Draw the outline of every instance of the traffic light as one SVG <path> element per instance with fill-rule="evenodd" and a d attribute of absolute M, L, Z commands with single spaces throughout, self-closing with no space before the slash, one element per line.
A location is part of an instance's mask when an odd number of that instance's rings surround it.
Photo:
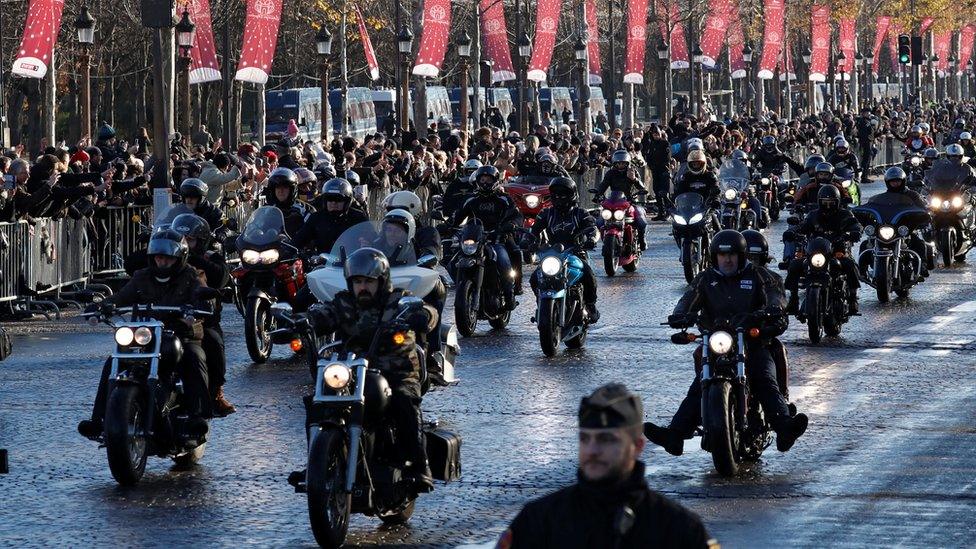
<path fill-rule="evenodd" d="M 918 36 L 912 36 L 911 41 L 911 56 L 913 65 L 922 65 L 925 60 L 925 57 L 923 53 L 922 37 Z"/>
<path fill-rule="evenodd" d="M 911 40 L 909 36 L 903 34 L 898 36 L 898 63 L 908 65 L 911 61 Z"/>

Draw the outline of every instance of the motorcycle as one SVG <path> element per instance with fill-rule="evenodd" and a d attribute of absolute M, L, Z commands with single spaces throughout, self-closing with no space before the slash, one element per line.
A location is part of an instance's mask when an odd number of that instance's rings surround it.
<path fill-rule="evenodd" d="M 308 441 L 308 457 L 305 478 L 293 481 L 297 493 L 306 493 L 309 518 L 314 537 L 321 547 L 340 547 L 344 544 L 351 513 L 378 517 L 384 524 L 404 524 L 412 517 L 418 494 L 412 484 L 404 480 L 403 473 L 406 463 L 399 451 L 395 423 L 388 413 L 390 388 L 382 372 L 371 367 L 367 357 L 372 355 L 382 338 L 388 338 L 396 344 L 404 339 L 400 320 L 422 305 L 421 298 L 411 296 L 400 299 L 397 315 L 382 329 L 378 330 L 365 357 L 349 353 L 333 353 L 320 359 L 315 385 L 315 393 L 309 408 Z M 460 436 L 437 427 L 436 423 L 427 422 L 423 426 L 429 465 L 435 479 L 447 482 L 459 479 L 461 474 Z"/>
<path fill-rule="evenodd" d="M 675 345 L 693 343 L 701 339 L 701 409 L 702 415 L 701 448 L 711 453 L 716 470 L 723 476 L 730 477 L 736 475 L 743 462 L 759 460 L 763 451 L 772 443 L 771 429 L 761 408 L 751 396 L 746 372 L 747 342 L 760 336 L 758 325 L 775 317 L 769 314 L 756 312 L 740 314 L 726 321 L 720 319 L 710 331 L 699 327 L 700 335 L 687 332 L 689 326 L 694 326 L 696 319 L 673 314 L 664 325 L 683 328 L 680 332 L 673 334 L 670 339 Z M 791 406 L 791 414 L 796 409 Z"/>
<path fill-rule="evenodd" d="M 706 207 L 703 197 L 699 193 L 689 192 L 678 195 L 675 199 L 675 205 L 671 213 L 672 227 L 672 232 L 680 249 L 680 259 L 686 281 L 690 284 L 698 274 L 709 267 L 709 258 L 708 249 L 712 227 L 712 211 Z"/>
<path fill-rule="evenodd" d="M 960 169 L 946 162 L 941 162 L 933 166 L 926 179 L 935 245 L 945 267 L 950 267 L 954 261 L 964 261 L 968 252 L 973 246 L 973 231 L 976 226 L 976 212 L 972 206 L 972 197 L 964 182 L 969 170 Z"/>
<path fill-rule="evenodd" d="M 291 244 L 284 227 L 284 218 L 280 209 L 272 206 L 263 206 L 253 212 L 234 246 L 241 260 L 240 266 L 232 271 L 231 275 L 236 284 L 238 295 L 243 299 L 245 341 L 250 358 L 256 363 L 263 363 L 267 361 L 275 344 L 291 344 L 293 352 L 314 353 L 317 346 L 313 341 L 302 341 L 301 335 L 277 329 L 277 317 L 289 314 L 298 292 L 306 283 L 305 267 L 297 249 Z"/>
<path fill-rule="evenodd" d="M 741 162 L 726 161 L 721 167 L 719 173 L 720 204 L 719 217 L 722 228 L 740 231 L 757 227 L 756 213 L 749 206 L 749 189 L 751 180 L 747 166 Z"/>
<path fill-rule="evenodd" d="M 601 207 L 594 210 L 599 214 L 598 222 L 603 242 L 602 253 L 606 275 L 609 277 L 615 276 L 618 265 L 628 272 L 635 272 L 639 266 L 641 253 L 637 239 L 637 231 L 633 224 L 635 218 L 637 202 L 632 203 L 622 193 L 614 191 L 605 199 L 601 203 Z M 647 191 L 637 191 L 642 195 L 646 195 Z M 596 194 L 596 189 L 590 189 L 590 192 Z"/>
<path fill-rule="evenodd" d="M 840 263 L 840 257 L 846 256 L 846 251 L 839 251 L 829 239 L 822 237 L 814 237 L 805 243 L 804 273 L 798 283 L 805 293 L 802 311 L 797 318 L 807 323 L 810 341 L 815 345 L 820 343 L 824 334 L 833 338 L 840 334 L 842 326 L 849 318 L 849 309 L 847 281 Z"/>
<path fill-rule="evenodd" d="M 571 349 L 578 349 L 584 347 L 589 325 L 588 316 L 584 304 L 582 278 L 584 270 L 583 260 L 577 256 L 574 248 L 565 248 L 561 244 L 539 250 L 540 265 L 533 275 L 538 283 L 538 292 L 535 319 L 538 328 L 541 348 L 548 358 L 555 355 L 561 342 Z"/>
<path fill-rule="evenodd" d="M 901 298 L 909 296 L 910 288 L 924 280 L 923 270 L 926 259 L 909 247 L 909 239 L 921 237 L 911 234 L 928 225 L 930 221 L 929 213 L 915 206 L 907 196 L 900 195 L 888 196 L 880 200 L 882 194 L 863 205 L 851 210 L 864 227 L 864 234 L 867 238 L 861 245 L 858 261 L 861 278 L 876 289 L 879 302 L 888 303 L 892 290 Z M 926 244 L 926 253 L 934 253 Z"/>
<path fill-rule="evenodd" d="M 772 173 L 766 176 L 759 174 L 754 175 L 752 179 L 752 184 L 756 190 L 756 196 L 762 207 L 767 210 L 771 219 L 775 221 L 779 219 L 782 208 L 780 184 L 780 176 Z"/>
<path fill-rule="evenodd" d="M 519 275 L 514 271 L 507 273 L 498 272 L 496 247 L 503 246 L 504 233 L 497 231 L 486 231 L 479 219 L 471 219 L 462 226 L 458 237 L 460 250 L 456 255 L 453 263 L 455 286 L 455 319 L 458 329 L 463 336 L 469 337 L 474 334 L 479 319 L 487 319 L 493 329 L 504 329 L 511 319 L 511 310 L 503 288 L 502 277 L 507 276 L 513 278 Z"/>
<path fill-rule="evenodd" d="M 835 178 L 839 180 L 842 188 L 843 188 L 847 191 L 851 198 L 851 206 L 859 206 L 861 201 L 860 195 L 859 184 L 857 183 L 856 176 L 852 170 L 848 168 L 838 168 L 835 172 Z"/>
<path fill-rule="evenodd" d="M 523 228 L 531 228 L 538 214 L 546 207 L 550 206 L 548 186 L 552 178 L 547 176 L 537 176 L 527 175 L 525 176 L 516 176 L 508 179 L 503 186 L 504 192 L 511 197 L 524 219 Z"/>
<path fill-rule="evenodd" d="M 920 153 L 913 153 L 907 152 L 901 166 L 907 175 L 906 186 L 914 190 L 918 190 L 924 187 L 924 156 Z"/>
<path fill-rule="evenodd" d="M 177 373 L 183 350 L 181 339 L 164 326 L 162 319 L 200 319 L 210 316 L 211 312 L 185 307 L 148 305 L 121 308 L 107 307 L 99 312 L 83 313 L 90 321 L 104 323 L 114 330 L 115 350 L 112 354 L 104 419 L 104 432 L 99 442 L 105 445 L 110 472 L 120 485 L 129 486 L 137 484 L 143 476 L 149 454 L 172 459 L 177 466 L 188 467 L 200 461 L 204 456 L 207 438 L 187 432 L 188 415 L 181 406 L 182 383 Z M 122 321 L 113 321 L 114 317 L 123 317 Z M 125 315 L 131 316 L 128 321 L 123 320 Z"/>

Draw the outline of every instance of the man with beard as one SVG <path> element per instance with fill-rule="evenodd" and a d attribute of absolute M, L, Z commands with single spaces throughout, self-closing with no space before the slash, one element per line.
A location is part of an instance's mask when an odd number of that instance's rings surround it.
<path fill-rule="evenodd" d="M 526 505 L 499 540 L 496 549 L 545 548 L 695 547 L 700 548 L 715 546 L 698 516 L 650 489 L 644 477 L 644 464 L 637 459 L 646 444 L 641 435 L 643 408 L 640 398 L 617 382 L 600 387 L 582 399 L 578 413 L 579 441 L 577 483 Z"/>

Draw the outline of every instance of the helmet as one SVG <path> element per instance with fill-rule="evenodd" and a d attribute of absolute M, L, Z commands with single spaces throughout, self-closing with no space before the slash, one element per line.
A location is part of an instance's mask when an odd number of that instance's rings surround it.
<path fill-rule="evenodd" d="M 578 196 L 577 184 L 572 179 L 565 177 L 556 177 L 549 183 L 550 199 L 553 205 L 556 209 L 565 211 L 568 210 L 577 204 Z"/>
<path fill-rule="evenodd" d="M 739 265 L 740 271 L 744 266 L 746 257 L 745 257 L 747 246 L 746 240 L 742 234 L 735 230 L 729 229 L 725 229 L 715 234 L 710 243 L 709 248 L 710 259 L 713 265 L 717 265 L 717 255 L 720 253 L 734 253 L 739 255 Z"/>
<path fill-rule="evenodd" d="M 692 173 L 699 174 L 704 171 L 707 160 L 704 152 L 697 150 L 689 153 L 687 158 L 688 168 Z M 699 167 L 694 167 L 691 163 L 700 163 Z"/>
<path fill-rule="evenodd" d="M 809 156 L 806 160 L 804 165 L 804 169 L 811 175 L 815 172 L 817 167 L 820 163 L 825 162 L 825 157 L 819 154 L 815 154 Z"/>
<path fill-rule="evenodd" d="M 762 265 L 768 264 L 770 260 L 769 253 L 769 246 L 768 241 L 762 233 L 753 229 L 749 229 L 741 232 L 746 241 L 746 256 L 751 262 Z"/>
<path fill-rule="evenodd" d="M 771 135 L 767 135 L 762 138 L 761 143 L 762 148 L 768 151 L 773 150 L 776 146 L 776 138 Z"/>
<path fill-rule="evenodd" d="M 936 160 L 939 156 L 938 150 L 933 147 L 929 147 L 923 152 L 923 156 L 925 159 Z"/>
<path fill-rule="evenodd" d="M 183 235 L 173 229 L 165 229 L 154 234 L 150 240 L 147 252 L 147 256 L 149 260 L 149 267 L 152 274 L 158 281 L 164 282 L 177 273 L 187 264 L 188 248 Z M 172 266 L 165 268 L 158 267 L 155 261 L 156 256 L 174 257 L 177 261 Z"/>
<path fill-rule="evenodd" d="M 332 178 L 323 184 L 319 198 L 324 202 L 331 200 L 344 202 L 347 209 L 353 197 L 353 189 L 351 185 L 346 179 L 340 178 Z"/>
<path fill-rule="evenodd" d="M 964 151 L 962 146 L 956 143 L 947 146 L 945 150 L 945 154 L 948 159 L 953 159 L 958 158 L 960 162 L 964 154 Z"/>
<path fill-rule="evenodd" d="M 383 224 L 391 223 L 401 226 L 407 234 L 407 242 L 412 241 L 416 233 L 416 223 L 414 217 L 407 210 L 398 208 L 390 210 L 386 213 L 383 219 Z"/>
<path fill-rule="evenodd" d="M 886 171 L 884 175 L 884 181 L 888 190 L 892 190 L 891 182 L 898 180 L 902 183 L 894 188 L 897 190 L 904 187 L 904 184 L 907 179 L 907 176 L 904 170 L 898 166 L 893 166 Z"/>
<path fill-rule="evenodd" d="M 748 154 L 744 151 L 740 149 L 736 149 L 732 151 L 731 158 L 733 161 L 737 160 L 744 163 L 748 163 Z"/>
<path fill-rule="evenodd" d="M 273 193 L 275 189 L 281 186 L 287 186 L 289 189 L 289 197 L 285 200 L 290 202 L 294 197 L 298 182 L 298 178 L 294 171 L 287 168 L 277 168 L 271 172 L 268 181 L 267 187 Z"/>
<path fill-rule="evenodd" d="M 556 158 L 550 153 L 546 153 L 539 156 L 538 161 L 541 164 L 548 164 L 555 165 L 557 162 Z"/>
<path fill-rule="evenodd" d="M 965 120 L 961 117 L 956 119 L 954 124 L 956 128 L 963 128 L 965 125 Z"/>
<path fill-rule="evenodd" d="M 965 131 L 960 133 L 959 138 L 960 141 L 970 141 L 974 138 L 972 138 L 972 134 L 969 132 Z"/>
<path fill-rule="evenodd" d="M 910 131 L 910 135 L 921 136 L 922 132 L 922 129 L 920 125 L 915 125 L 911 127 Z"/>
<path fill-rule="evenodd" d="M 335 167 L 330 163 L 326 163 L 324 162 L 317 165 L 314 170 L 315 175 L 318 181 L 326 181 L 336 177 L 336 172 Z"/>
<path fill-rule="evenodd" d="M 821 162 L 816 166 L 815 175 L 816 180 L 822 184 L 829 183 L 833 180 L 834 166 L 827 162 Z"/>
<path fill-rule="evenodd" d="M 300 167 L 293 170 L 298 179 L 299 184 L 309 183 L 313 183 L 317 181 L 315 174 L 310 170 L 306 168 Z"/>
<path fill-rule="evenodd" d="M 483 166 L 482 162 L 476 159 L 470 159 L 465 162 L 462 167 L 462 176 L 470 178 L 473 173 Z"/>
<path fill-rule="evenodd" d="M 197 198 L 198 200 L 202 200 L 207 196 L 209 187 L 208 185 L 198 178 L 188 178 L 183 180 L 180 186 L 180 194 L 184 199 L 189 198 Z"/>
<path fill-rule="evenodd" d="M 923 133 L 924 134 L 929 132 L 931 128 L 929 124 L 925 122 L 923 122 L 918 125 Z"/>
<path fill-rule="evenodd" d="M 818 207 L 825 211 L 833 211 L 837 209 L 840 203 L 841 195 L 840 190 L 833 185 L 824 185 L 826 186 L 821 186 L 818 192 Z"/>
<path fill-rule="evenodd" d="M 492 192 L 497 187 L 499 180 L 499 172 L 497 168 L 491 165 L 484 166 L 475 171 L 472 177 L 478 189 L 483 192 Z M 481 181 L 486 176 L 490 176 L 490 181 Z"/>
<path fill-rule="evenodd" d="M 351 185 L 356 186 L 361 184 L 361 180 L 359 174 L 353 170 L 348 170 L 348 168 L 345 172 L 345 178 Z"/>
<path fill-rule="evenodd" d="M 695 137 L 689 138 L 686 142 L 686 148 L 688 151 L 697 150 L 703 150 L 704 146 L 702 139 Z"/>
<path fill-rule="evenodd" d="M 398 209 L 405 210 L 410 213 L 413 217 L 417 217 L 423 213 L 423 204 L 419 196 L 410 191 L 398 191 L 388 195 L 384 200 L 383 205 L 387 211 Z"/>
<path fill-rule="evenodd" d="M 614 152 L 611 158 L 611 162 L 615 167 L 619 163 L 628 163 L 628 168 L 631 161 L 631 156 L 628 151 L 620 149 Z"/>
<path fill-rule="evenodd" d="M 835 143 L 835 150 L 841 154 L 845 154 L 849 148 L 849 144 L 846 139 L 840 137 Z"/>
<path fill-rule="evenodd" d="M 347 288 L 352 292 L 352 285 L 351 278 L 356 277 L 363 277 L 378 280 L 381 292 L 389 293 L 392 289 L 389 261 L 382 252 L 374 248 L 365 247 L 357 250 L 347 257 L 344 266 L 344 276 L 347 282 Z"/>
<path fill-rule="evenodd" d="M 201 217 L 193 214 L 184 213 L 179 215 L 174 218 L 170 226 L 172 230 L 180 234 L 185 238 L 195 238 L 197 251 L 202 252 L 206 250 L 209 246 L 211 235 L 211 230 L 207 221 Z"/>

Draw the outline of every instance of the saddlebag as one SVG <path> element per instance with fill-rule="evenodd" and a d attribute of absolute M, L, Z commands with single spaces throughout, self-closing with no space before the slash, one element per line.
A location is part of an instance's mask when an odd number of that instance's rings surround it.
<path fill-rule="evenodd" d="M 461 466 L 460 455 L 461 439 L 459 435 L 440 429 L 434 429 L 424 431 L 426 439 L 426 450 L 429 464 L 434 479 L 448 482 L 459 479 L 461 475 Z"/>

